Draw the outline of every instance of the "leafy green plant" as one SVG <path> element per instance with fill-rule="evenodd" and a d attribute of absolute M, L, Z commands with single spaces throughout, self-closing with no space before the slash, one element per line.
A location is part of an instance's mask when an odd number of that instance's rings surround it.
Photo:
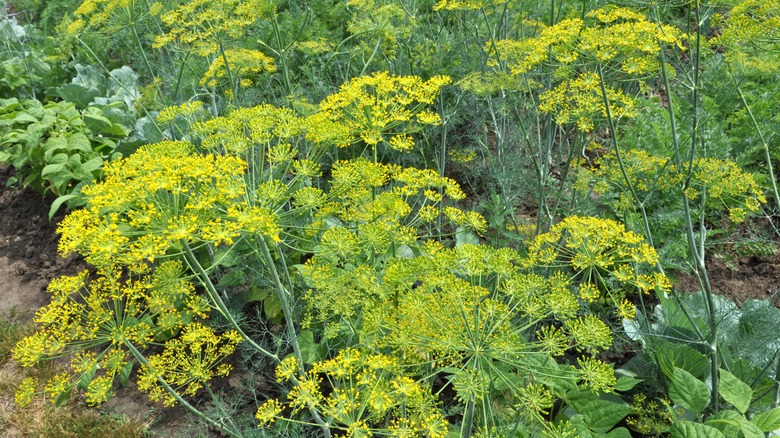
<path fill-rule="evenodd" d="M 35 90 L 40 86 L 43 79 L 50 70 L 49 66 L 44 60 L 41 52 L 30 47 L 31 43 L 30 27 L 20 25 L 15 17 L 9 18 L 3 14 L 0 23 L 0 93 L 5 96 L 22 91 L 28 92 L 31 97 L 35 97 Z"/>
<path fill-rule="evenodd" d="M 706 383 L 711 372 L 709 362 L 705 354 L 706 340 L 711 334 L 703 294 L 699 292 L 680 299 L 660 297 L 662 303 L 655 308 L 652 321 L 641 316 L 634 321 L 626 321 L 626 332 L 643 346 L 643 352 L 624 367 L 624 372 L 646 380 L 651 387 L 668 388 L 668 396 L 674 404 L 691 413 L 684 418 L 705 418 L 704 423 L 716 428 L 728 436 L 734 436 L 724 428 L 736 426 L 747 436 L 753 436 L 757 426 L 763 432 L 770 432 L 780 428 L 780 424 L 759 423 L 747 418 L 758 419 L 779 415 L 774 410 L 777 404 L 777 368 L 780 358 L 780 340 L 771 327 L 780 322 L 780 311 L 767 300 L 747 300 L 740 308 L 722 296 L 715 296 L 716 316 L 718 323 L 717 337 L 721 367 L 718 372 L 723 385 L 718 389 L 721 401 L 713 401 Z M 684 430 L 702 427 L 675 423 L 676 436 L 686 436 Z"/>
<path fill-rule="evenodd" d="M 7 181 L 8 185 L 18 183 L 25 187 L 29 186 L 43 193 L 50 193 L 58 197 L 50 210 L 51 217 L 64 201 L 71 206 L 81 205 L 78 194 L 83 185 L 90 182 L 100 174 L 104 160 L 112 156 L 119 140 L 129 134 L 129 129 L 116 120 L 111 112 L 116 107 L 109 105 L 103 108 L 92 107 L 80 112 L 73 104 L 65 102 L 44 104 L 36 100 L 20 100 L 14 98 L 0 100 L 0 123 L 4 128 L 0 143 L 0 162 L 9 164 L 15 168 L 17 173 Z"/>

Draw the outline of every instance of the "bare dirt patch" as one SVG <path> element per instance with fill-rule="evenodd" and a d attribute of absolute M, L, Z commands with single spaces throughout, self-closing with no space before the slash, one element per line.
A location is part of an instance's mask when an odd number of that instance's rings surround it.
<path fill-rule="evenodd" d="M 56 225 L 63 216 L 62 212 L 51 221 L 47 218 L 51 200 L 29 190 L 6 187 L 6 182 L 12 171 L 0 168 L 0 314 L 6 315 L 12 311 L 21 314 L 30 314 L 48 302 L 46 287 L 50 280 L 64 274 L 72 274 L 85 267 L 82 261 L 74 255 L 63 260 L 57 253 L 57 244 Z"/>
<path fill-rule="evenodd" d="M 761 256 L 741 257 L 733 259 L 728 262 L 715 258 L 708 258 L 706 265 L 712 289 L 714 293 L 726 296 L 740 305 L 747 299 L 773 299 L 776 306 L 780 305 L 780 252 L 772 256 Z M 697 278 L 692 275 L 677 275 L 677 288 L 682 291 L 689 292 L 695 292 L 701 290 Z"/>

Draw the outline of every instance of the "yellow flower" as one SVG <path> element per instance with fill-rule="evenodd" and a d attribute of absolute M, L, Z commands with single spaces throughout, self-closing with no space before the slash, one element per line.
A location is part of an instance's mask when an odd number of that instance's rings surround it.
<path fill-rule="evenodd" d="M 337 145 L 344 146 L 361 140 L 370 145 L 377 145 L 390 131 L 412 132 L 420 129 L 425 125 L 434 125 L 440 123 L 440 118 L 422 107 L 432 104 L 441 87 L 450 82 L 448 77 L 438 76 L 426 81 L 414 76 L 394 76 L 383 72 L 372 75 L 355 78 L 342 85 L 340 91 L 327 97 L 318 105 L 323 117 L 348 132 L 350 139 Z M 407 135 L 390 140 L 390 145 L 397 149 L 405 150 L 412 146 Z"/>
<path fill-rule="evenodd" d="M 33 377 L 26 377 L 20 384 L 17 389 L 15 393 L 15 400 L 16 404 L 20 407 L 24 407 L 29 404 L 32 400 L 34 398 L 38 383 L 37 379 Z"/>
<path fill-rule="evenodd" d="M 215 55 L 214 59 L 200 81 L 200 85 L 216 86 L 218 82 L 224 82 L 232 75 L 233 80 L 240 82 L 241 86 L 247 87 L 252 85 L 252 78 L 264 72 L 272 72 L 276 71 L 276 67 L 272 58 L 257 50 L 246 49 L 245 48 L 224 50 L 224 55 L 220 54 Z M 213 85 L 209 84 L 214 81 Z"/>
<path fill-rule="evenodd" d="M 281 413 L 283 410 L 283 406 L 277 400 L 273 399 L 269 399 L 259 407 L 255 417 L 257 418 L 259 422 L 258 426 L 260 427 L 272 425 L 276 419 Z"/>

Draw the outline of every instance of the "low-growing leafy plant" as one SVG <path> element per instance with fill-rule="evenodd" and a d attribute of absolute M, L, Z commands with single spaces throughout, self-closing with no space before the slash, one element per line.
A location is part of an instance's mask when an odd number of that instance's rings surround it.
<path fill-rule="evenodd" d="M 130 132 L 127 127 L 110 119 L 111 106 L 102 109 L 94 107 L 79 112 L 73 104 L 65 102 L 44 104 L 36 100 L 20 100 L 14 98 L 0 100 L 1 124 L 4 128 L 0 143 L 0 162 L 10 164 L 18 172 L 6 182 L 10 185 L 17 183 L 25 187 L 29 186 L 43 193 L 50 193 L 58 197 L 50 212 L 51 217 L 64 201 L 70 206 L 83 205 L 78 196 L 79 191 L 83 185 L 90 182 L 100 174 L 104 160 L 111 158 L 118 142 Z"/>
<path fill-rule="evenodd" d="M 780 427 L 780 412 L 777 408 L 776 375 L 780 358 L 780 340 L 772 328 L 780 321 L 780 312 L 768 300 L 747 300 L 740 308 L 723 296 L 715 296 L 715 311 L 718 322 L 717 337 L 721 366 L 718 370 L 721 385 L 718 389 L 720 400 L 713 400 L 707 384 L 711 371 L 705 350 L 711 331 L 702 292 L 698 292 L 679 299 L 659 295 L 660 303 L 655 309 L 651 319 L 641 316 L 633 321 L 625 321 L 627 334 L 643 345 L 643 351 L 620 371 L 644 380 L 648 388 L 667 388 L 666 395 L 679 411 L 668 417 L 666 427 L 671 427 L 672 436 L 690 436 L 691 430 L 707 430 L 714 436 L 735 436 L 737 429 L 746 436 L 773 432 Z M 704 419 L 702 425 L 678 419 Z M 710 427 L 719 430 L 723 435 L 710 431 Z"/>

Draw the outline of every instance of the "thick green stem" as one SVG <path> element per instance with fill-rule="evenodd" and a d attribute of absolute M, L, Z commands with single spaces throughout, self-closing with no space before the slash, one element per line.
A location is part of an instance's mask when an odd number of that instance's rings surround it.
<path fill-rule="evenodd" d="M 463 421 L 461 428 L 460 436 L 463 438 L 470 438 L 472 426 L 474 415 L 475 404 L 473 400 L 469 400 L 466 405 Z"/>
<path fill-rule="evenodd" d="M 674 156 L 678 171 L 686 175 L 681 191 L 683 206 L 683 215 L 686 223 L 685 230 L 695 268 L 698 274 L 703 293 L 708 314 L 710 359 L 711 371 L 711 405 L 714 411 L 718 412 L 719 396 L 718 389 L 719 385 L 718 328 L 714 299 L 705 263 L 704 243 L 705 231 L 702 226 L 700 237 L 700 246 L 697 247 L 691 212 L 690 204 L 685 192 L 689 186 L 691 177 L 699 127 L 699 104 L 698 100 L 699 78 L 700 44 L 701 40 L 699 8 L 699 1 L 695 2 L 695 18 L 697 22 L 693 59 L 692 110 L 693 121 L 692 125 L 691 146 L 686 164 L 683 160 L 677 131 L 673 95 L 670 85 L 663 51 L 660 52 L 661 58 L 661 70 L 667 98 L 667 107 L 670 119 L 670 126 L 674 149 Z M 700 219 L 704 220 L 702 211 Z"/>
<path fill-rule="evenodd" d="M 299 364 L 299 376 L 304 377 L 305 375 L 304 362 L 296 333 L 295 323 L 292 312 L 292 303 L 293 299 L 292 292 L 287 290 L 282 283 L 278 270 L 271 254 L 264 236 L 258 236 L 258 240 L 262 257 L 270 272 L 281 306 L 294 352 Z M 321 417 L 318 412 L 314 407 L 310 407 L 309 410 L 315 420 L 321 427 L 326 437 L 330 437 L 330 427 Z"/>
<path fill-rule="evenodd" d="M 287 328 L 293 347 L 294 353 L 300 364 L 300 373 L 302 376 L 304 372 L 303 365 L 303 359 L 296 333 L 295 322 L 293 318 L 291 305 L 292 295 L 283 285 L 274 261 L 264 237 L 261 236 L 257 238 L 259 245 L 261 254 L 266 265 L 269 271 L 280 302 Z"/>

